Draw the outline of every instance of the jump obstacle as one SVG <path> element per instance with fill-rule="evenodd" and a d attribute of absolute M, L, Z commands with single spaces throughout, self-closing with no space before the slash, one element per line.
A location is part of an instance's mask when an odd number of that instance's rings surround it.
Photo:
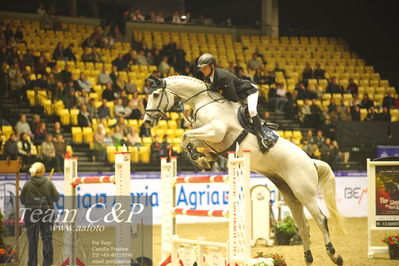
<path fill-rule="evenodd" d="M 72 157 L 66 156 L 64 163 L 64 182 L 65 200 L 65 209 L 71 210 L 76 209 L 76 186 L 81 185 L 111 183 L 115 184 L 115 198 L 117 202 L 122 202 L 122 204 L 131 204 L 128 200 L 130 196 L 130 152 L 115 152 L 115 175 L 111 176 L 79 177 L 78 176 L 78 157 Z M 75 244 L 75 234 L 74 230 L 68 231 L 68 230 L 64 232 L 64 256 L 65 260 L 61 266 L 72 265 L 86 265 L 76 257 Z M 129 225 L 125 223 L 118 223 L 116 227 L 116 244 L 120 247 L 129 247 L 130 241 Z"/>
<path fill-rule="evenodd" d="M 251 212 L 250 189 L 249 181 L 250 179 L 250 151 L 243 151 L 243 157 L 236 157 L 236 153 L 229 153 L 228 158 L 228 176 L 201 176 L 177 177 L 177 161 L 176 157 L 172 157 L 169 163 L 166 158 L 161 158 L 161 176 L 162 182 L 161 205 L 161 254 L 163 263 L 160 265 L 192 265 L 195 261 L 198 266 L 211 265 L 244 265 L 250 259 L 251 243 Z M 225 183 L 229 185 L 229 199 L 228 210 L 195 210 L 179 208 L 175 208 L 176 198 L 176 184 L 182 183 Z M 189 239 L 181 239 L 176 233 L 176 215 L 184 215 L 208 217 L 224 217 L 228 218 L 229 240 L 225 243 L 206 241 L 200 237 L 195 240 Z"/>

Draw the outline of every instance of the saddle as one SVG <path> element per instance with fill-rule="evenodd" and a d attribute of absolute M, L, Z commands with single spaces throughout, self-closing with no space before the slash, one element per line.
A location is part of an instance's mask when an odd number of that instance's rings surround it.
<path fill-rule="evenodd" d="M 251 122 L 251 118 L 249 114 L 247 106 L 240 106 L 237 112 L 237 116 L 240 124 L 244 129 L 251 133 L 255 135 L 255 131 Z M 279 125 L 275 123 L 270 123 L 263 120 L 262 121 L 262 128 L 264 131 L 266 138 L 274 143 L 276 143 L 278 139 L 279 136 L 273 131 L 278 129 Z"/>

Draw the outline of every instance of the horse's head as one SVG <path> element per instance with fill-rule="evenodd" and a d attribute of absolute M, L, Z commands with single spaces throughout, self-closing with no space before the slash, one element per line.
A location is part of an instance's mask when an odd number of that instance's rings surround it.
<path fill-rule="evenodd" d="M 148 78 L 152 82 L 152 86 L 149 92 L 149 96 L 146 107 L 144 119 L 144 123 L 146 123 L 151 127 L 155 126 L 155 125 L 161 117 L 166 117 L 166 112 L 174 106 L 175 102 L 175 95 L 170 92 L 166 90 L 167 85 L 165 80 L 152 75 Z"/>

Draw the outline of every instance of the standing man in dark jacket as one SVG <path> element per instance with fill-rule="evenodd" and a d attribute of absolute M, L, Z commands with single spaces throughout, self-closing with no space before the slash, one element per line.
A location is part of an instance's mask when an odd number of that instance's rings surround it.
<path fill-rule="evenodd" d="M 252 119 L 257 138 L 260 144 L 260 150 L 263 152 L 267 151 L 273 146 L 273 142 L 268 140 L 262 128 L 261 121 L 257 111 L 258 91 L 257 87 L 247 80 L 242 80 L 232 73 L 226 70 L 216 67 L 216 61 L 212 54 L 202 54 L 198 60 L 198 66 L 204 75 L 206 82 L 211 84 L 211 89 L 222 94 L 222 96 L 228 100 L 235 102 L 241 102 L 247 99 L 249 113 Z"/>
<path fill-rule="evenodd" d="M 37 266 L 38 262 L 37 254 L 38 246 L 38 240 L 39 233 L 40 231 L 43 243 L 43 266 L 49 266 L 53 264 L 52 228 L 51 227 L 56 217 L 56 212 L 53 208 L 53 203 L 57 201 L 60 196 L 53 183 L 48 178 L 44 177 L 45 172 L 45 168 L 43 164 L 39 162 L 35 162 L 29 170 L 31 177 L 23 186 L 20 199 L 26 210 L 23 216 L 27 230 L 27 235 L 29 243 L 29 255 L 28 266 Z"/>

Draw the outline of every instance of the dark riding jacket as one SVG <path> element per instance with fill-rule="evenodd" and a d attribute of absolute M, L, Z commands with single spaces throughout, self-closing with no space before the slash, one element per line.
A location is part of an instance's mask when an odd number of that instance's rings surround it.
<path fill-rule="evenodd" d="M 214 68 L 214 75 L 213 82 L 211 82 L 210 77 L 206 77 L 206 82 L 211 83 L 211 90 L 222 93 L 223 97 L 231 101 L 236 102 L 241 101 L 246 99 L 248 95 L 253 94 L 259 90 L 254 86 L 247 80 L 240 79 L 232 73 L 226 70 L 219 68 Z"/>

